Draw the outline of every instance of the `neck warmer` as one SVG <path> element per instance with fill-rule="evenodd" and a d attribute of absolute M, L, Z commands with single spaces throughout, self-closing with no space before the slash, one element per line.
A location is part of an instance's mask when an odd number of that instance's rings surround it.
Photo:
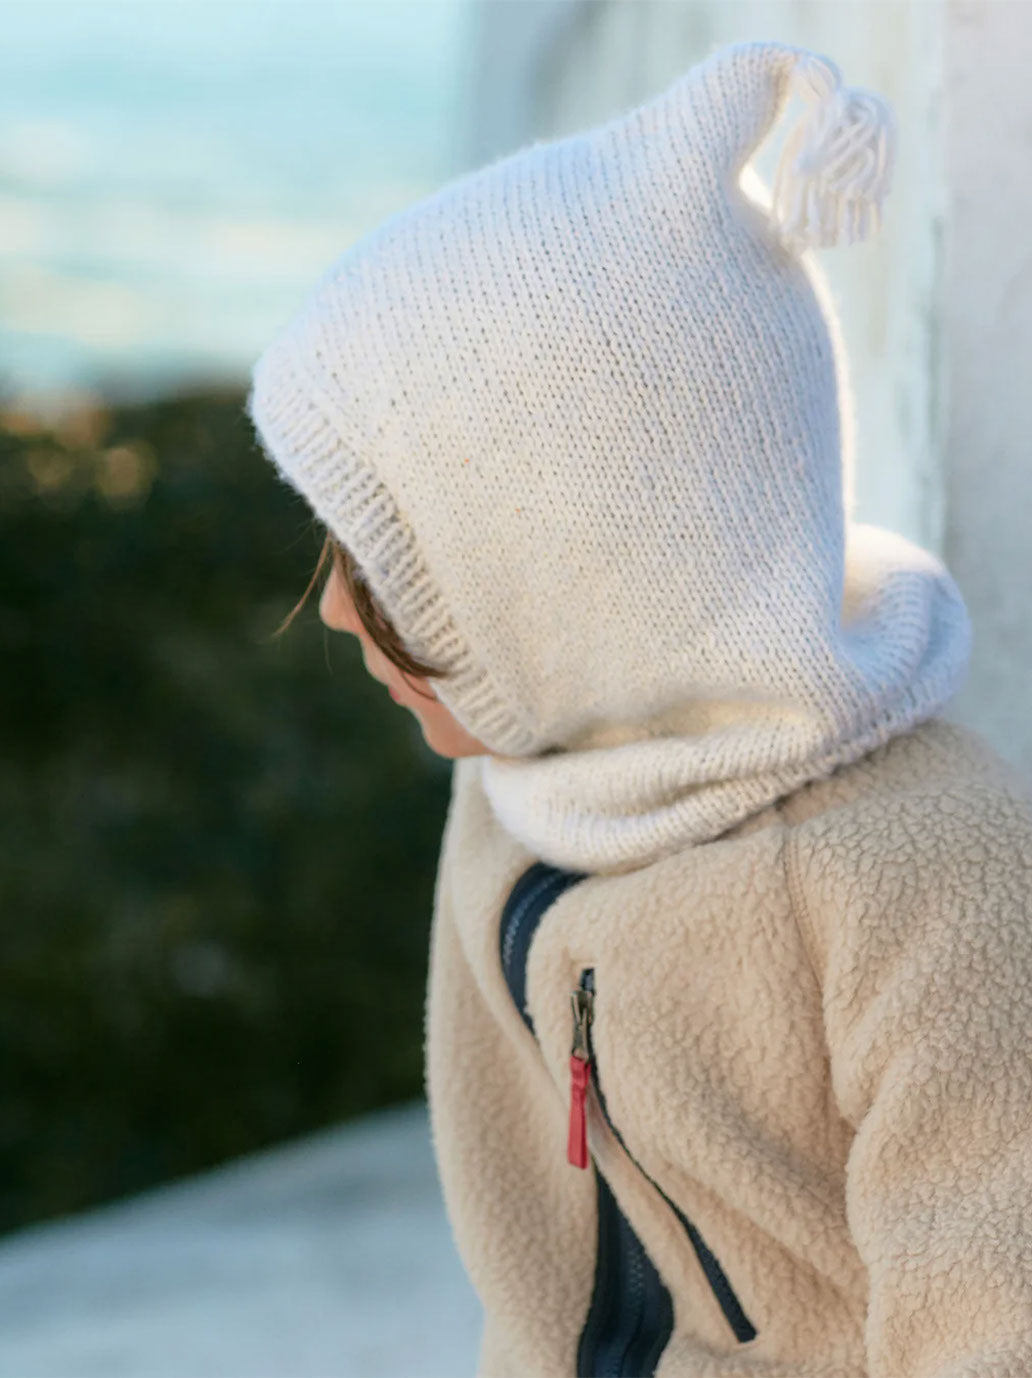
<path fill-rule="evenodd" d="M 969 617 L 956 584 L 938 558 L 896 533 L 852 520 L 852 400 L 841 327 L 814 250 L 862 238 L 878 225 L 896 148 L 892 113 L 876 94 L 846 86 L 830 58 L 779 42 L 749 41 L 718 48 L 653 99 L 578 135 L 536 142 L 454 180 L 376 226 L 332 265 L 254 366 L 248 410 L 266 454 L 353 557 L 409 651 L 450 671 L 432 684 L 440 700 L 489 753 L 477 760 L 485 793 L 502 825 L 546 863 L 590 872 L 628 871 L 724 832 L 769 803 L 853 760 L 936 713 L 960 686 L 970 651 Z M 806 110 L 786 139 L 772 190 L 748 162 L 794 91 Z"/>

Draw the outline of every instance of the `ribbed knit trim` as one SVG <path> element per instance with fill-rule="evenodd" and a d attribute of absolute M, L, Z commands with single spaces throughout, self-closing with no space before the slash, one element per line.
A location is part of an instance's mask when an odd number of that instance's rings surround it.
<path fill-rule="evenodd" d="M 461 707 L 462 717 L 475 737 L 487 736 L 503 754 L 531 754 L 539 745 L 531 726 L 501 697 L 456 626 L 417 545 L 414 534 L 375 471 L 349 450 L 335 406 L 305 369 L 291 333 L 287 331 L 269 348 L 256 365 L 247 410 L 269 459 L 284 478 L 355 558 L 377 599 L 413 656 L 449 670 L 447 699 Z"/>

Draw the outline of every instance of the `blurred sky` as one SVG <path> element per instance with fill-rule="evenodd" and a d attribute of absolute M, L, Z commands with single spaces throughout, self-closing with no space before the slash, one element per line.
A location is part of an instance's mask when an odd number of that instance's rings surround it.
<path fill-rule="evenodd" d="M 242 379 L 255 355 L 319 274 L 367 228 L 449 177 L 461 160 L 470 0 L 0 0 L 0 391 L 21 402 L 84 387 L 131 395 L 187 380 Z"/>

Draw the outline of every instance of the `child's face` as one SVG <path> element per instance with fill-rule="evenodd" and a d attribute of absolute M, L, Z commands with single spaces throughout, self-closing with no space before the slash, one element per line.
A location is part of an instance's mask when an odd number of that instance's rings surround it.
<path fill-rule="evenodd" d="M 488 754 L 488 749 L 463 728 L 434 694 L 431 680 L 405 677 L 399 668 L 386 658 L 363 626 L 345 585 L 334 567 L 326 582 L 319 604 L 320 618 L 329 629 L 356 634 L 360 641 L 366 670 L 374 678 L 386 684 L 399 704 L 412 710 L 419 721 L 428 746 L 441 757 L 452 758 Z"/>

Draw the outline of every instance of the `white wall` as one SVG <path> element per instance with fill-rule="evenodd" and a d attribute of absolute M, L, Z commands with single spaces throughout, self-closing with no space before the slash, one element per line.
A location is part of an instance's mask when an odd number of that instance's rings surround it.
<path fill-rule="evenodd" d="M 871 88 L 888 99 L 897 117 L 898 141 L 895 177 L 879 233 L 869 242 L 822 251 L 821 258 L 840 311 L 851 362 L 857 430 L 854 516 L 901 532 L 945 557 L 967 600 L 976 632 L 971 675 L 946 715 L 972 724 L 1032 776 L 1032 725 L 1024 722 L 1022 689 L 1032 673 L 1032 619 L 1024 615 L 1032 536 L 1025 537 L 1020 511 L 1032 511 L 1032 465 L 1027 461 L 1022 347 L 1032 328 L 1032 254 L 1026 248 L 1026 203 L 1032 200 L 1032 180 L 1023 174 L 1032 137 L 1032 4 L 1014 0 L 572 0 L 479 0 L 478 50 L 485 73 L 476 97 L 470 164 L 505 152 L 527 141 L 586 127 L 652 95 L 721 42 L 768 37 L 815 48 L 836 60 L 847 84 Z M 770 182 L 782 140 L 801 109 L 793 99 L 754 165 Z"/>
<path fill-rule="evenodd" d="M 1032 4 L 984 1 L 949 5 L 945 52 L 947 136 L 946 253 L 939 301 L 948 389 L 946 557 L 973 611 L 975 643 L 971 674 L 957 702 L 958 715 L 976 724 L 1027 772 L 1032 775 L 1032 717 L 1028 711 L 1032 676 L 1032 465 L 1032 219 Z"/>

